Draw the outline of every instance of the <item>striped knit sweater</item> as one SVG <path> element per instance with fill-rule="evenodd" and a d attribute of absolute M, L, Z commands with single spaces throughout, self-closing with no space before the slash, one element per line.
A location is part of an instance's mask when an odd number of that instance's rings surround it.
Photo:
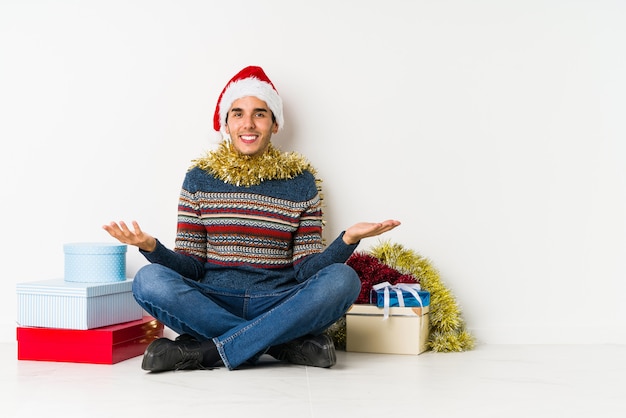
<path fill-rule="evenodd" d="M 168 250 L 159 242 L 155 251 L 144 254 L 149 261 L 170 267 L 186 277 L 222 288 L 258 290 L 278 289 L 305 280 L 327 265 L 346 261 L 358 245 L 346 245 L 340 236 L 324 249 L 322 243 L 322 211 L 321 202 L 314 175 L 308 169 L 293 178 L 266 180 L 257 185 L 239 186 L 222 181 L 200 167 L 194 167 L 187 174 L 183 183 L 178 206 L 178 222 L 176 242 L 174 251 Z"/>

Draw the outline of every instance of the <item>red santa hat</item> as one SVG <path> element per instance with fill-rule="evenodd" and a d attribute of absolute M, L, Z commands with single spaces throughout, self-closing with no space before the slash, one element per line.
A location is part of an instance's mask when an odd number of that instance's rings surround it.
<path fill-rule="evenodd" d="M 271 110 L 278 125 L 279 130 L 283 128 L 284 122 L 282 100 L 274 86 L 261 67 L 255 66 L 248 66 L 235 75 L 227 84 L 221 93 L 218 99 L 214 115 L 214 129 L 221 132 L 226 135 L 225 129 L 227 114 L 234 101 L 243 97 L 252 96 L 264 101 Z"/>

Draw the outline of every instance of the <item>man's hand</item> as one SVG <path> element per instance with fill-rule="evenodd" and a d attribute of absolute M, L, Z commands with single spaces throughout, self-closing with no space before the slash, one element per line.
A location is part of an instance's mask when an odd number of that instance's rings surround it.
<path fill-rule="evenodd" d="M 362 239 L 379 235 L 388 231 L 400 225 L 400 222 L 395 220 L 388 220 L 379 223 L 363 222 L 357 223 L 346 230 L 343 236 L 343 242 L 350 245 L 358 243 Z"/>
<path fill-rule="evenodd" d="M 132 221 L 133 228 L 132 232 L 122 220 L 119 223 L 113 222 L 107 225 L 103 225 L 103 229 L 107 231 L 111 236 L 122 243 L 132 245 L 137 247 L 144 251 L 151 252 L 156 248 L 156 239 L 150 235 L 143 232 L 136 221 Z"/>

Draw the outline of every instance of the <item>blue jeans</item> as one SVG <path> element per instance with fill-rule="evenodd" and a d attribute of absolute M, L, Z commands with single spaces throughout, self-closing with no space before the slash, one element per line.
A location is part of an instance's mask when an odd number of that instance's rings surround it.
<path fill-rule="evenodd" d="M 202 341 L 213 339 L 225 366 L 231 370 L 248 361 L 253 363 L 271 346 L 287 342 L 304 335 L 321 333 L 345 314 L 359 295 L 361 283 L 357 274 L 349 265 L 337 263 L 324 268 L 304 282 L 296 284 L 290 288 L 277 291 L 251 291 L 215 288 L 210 285 L 187 279 L 169 268 L 156 264 L 146 265 L 138 271 L 133 282 L 133 293 L 137 302 L 150 314 L 175 332 L 189 334 Z"/>

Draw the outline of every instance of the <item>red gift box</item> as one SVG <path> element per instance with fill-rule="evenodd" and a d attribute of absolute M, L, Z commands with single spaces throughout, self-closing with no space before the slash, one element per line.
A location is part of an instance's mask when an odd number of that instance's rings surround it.
<path fill-rule="evenodd" d="M 151 316 L 144 316 L 142 319 L 103 327 L 86 330 L 36 327 L 17 327 L 18 355 L 18 360 L 33 360 L 101 364 L 113 364 L 143 354 L 148 345 L 154 340 L 163 336 L 164 326 Z"/>

